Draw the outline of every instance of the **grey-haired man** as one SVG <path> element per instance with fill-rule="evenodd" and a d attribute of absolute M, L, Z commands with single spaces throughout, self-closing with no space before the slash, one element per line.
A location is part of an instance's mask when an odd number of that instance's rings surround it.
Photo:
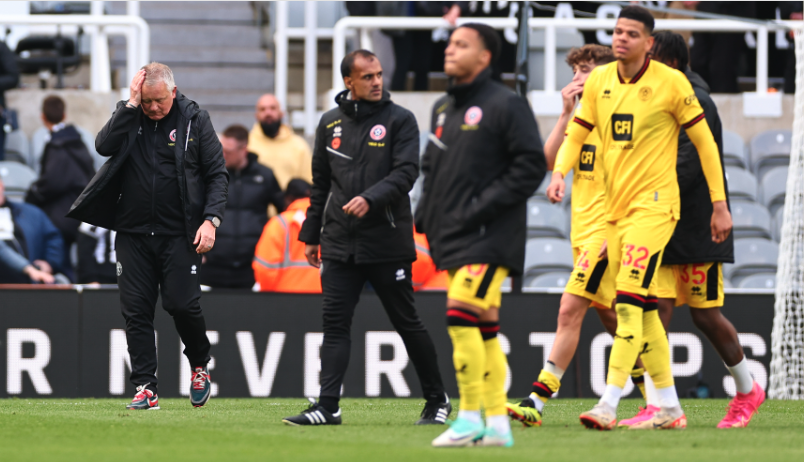
<path fill-rule="evenodd" d="M 132 370 L 131 379 L 138 391 L 128 409 L 158 409 L 155 336 L 153 323 L 155 306 L 161 287 L 162 305 L 173 318 L 193 372 L 190 393 L 191 404 L 202 407 L 210 397 L 211 384 L 207 368 L 210 346 L 200 305 L 199 274 L 202 254 L 213 248 L 216 230 L 224 216 L 228 185 L 228 178 L 221 146 L 206 111 L 177 91 L 172 72 L 165 64 L 151 63 L 139 71 L 132 81 L 130 100 L 118 102 L 115 112 L 96 137 L 96 148 L 99 153 L 110 158 L 101 168 L 74 204 L 68 216 L 98 226 L 117 231 L 116 245 L 118 283 Z"/>

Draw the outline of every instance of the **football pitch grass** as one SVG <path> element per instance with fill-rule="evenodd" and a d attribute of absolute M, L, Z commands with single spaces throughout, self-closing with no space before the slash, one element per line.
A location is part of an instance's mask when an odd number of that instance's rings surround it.
<path fill-rule="evenodd" d="M 437 449 L 430 447 L 430 441 L 447 427 L 441 426 L 413 426 L 424 402 L 414 399 L 343 399 L 344 425 L 328 427 L 289 427 L 281 423 L 281 418 L 297 413 L 307 406 L 304 399 L 213 399 L 205 408 L 193 409 L 187 399 L 162 399 L 160 411 L 126 411 L 124 399 L 0 399 L 0 460 L 5 462 L 26 460 L 91 461 L 241 461 L 252 460 L 327 461 L 336 460 L 351 461 L 374 460 L 385 462 L 400 460 L 430 461 L 518 460 L 537 461 L 618 461 L 629 462 L 742 460 L 743 461 L 804 461 L 804 402 L 767 401 L 747 429 L 719 430 L 714 428 L 724 413 L 727 400 L 682 400 L 689 420 L 685 431 L 619 431 L 603 432 L 586 430 L 579 424 L 578 415 L 596 402 L 590 399 L 557 399 L 548 404 L 544 427 L 524 429 L 519 423 L 513 424 L 515 443 L 513 448 L 463 448 Z M 620 415 L 629 417 L 635 413 L 639 402 L 635 400 L 623 400 Z"/>

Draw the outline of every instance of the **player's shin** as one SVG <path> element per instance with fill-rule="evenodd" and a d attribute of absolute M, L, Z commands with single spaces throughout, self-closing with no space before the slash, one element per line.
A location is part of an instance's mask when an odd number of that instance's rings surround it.
<path fill-rule="evenodd" d="M 669 342 L 657 310 L 653 309 L 644 312 L 643 319 L 643 336 L 641 358 L 655 386 L 662 408 L 673 408 L 680 407 L 675 387 L 670 360 Z"/>
<path fill-rule="evenodd" d="M 450 308 L 447 312 L 448 331 L 453 344 L 453 359 L 460 396 L 460 408 L 459 417 L 465 417 L 480 422 L 480 403 L 484 388 L 483 377 L 485 373 L 486 361 L 486 350 L 478 324 L 478 316 L 470 311 L 458 308 Z"/>
<path fill-rule="evenodd" d="M 481 323 L 480 328 L 484 342 L 486 363 L 483 396 L 483 402 L 486 414 L 487 426 L 494 428 L 497 433 L 503 435 L 510 432 L 510 425 L 505 406 L 507 400 L 505 388 L 505 381 L 507 373 L 507 359 L 501 347 L 497 334 L 499 330 L 499 322 L 492 323 Z"/>
<path fill-rule="evenodd" d="M 601 397 L 601 402 L 605 402 L 616 410 L 620 397 L 616 390 L 622 391 L 625 386 L 637 357 L 642 343 L 642 298 L 636 295 L 624 294 L 619 294 L 616 308 L 618 325 L 611 352 L 607 381 L 607 392 Z"/>

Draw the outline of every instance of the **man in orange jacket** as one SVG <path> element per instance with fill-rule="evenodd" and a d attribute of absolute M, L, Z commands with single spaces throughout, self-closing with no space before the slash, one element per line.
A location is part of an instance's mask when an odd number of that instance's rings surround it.
<path fill-rule="evenodd" d="M 448 279 L 447 271 L 439 271 L 436 267 L 430 254 L 428 241 L 424 234 L 418 233 L 414 229 L 414 240 L 417 256 L 416 260 L 412 266 L 412 279 L 414 291 L 447 291 Z"/>
<path fill-rule="evenodd" d="M 285 195 L 287 206 L 285 212 L 273 217 L 266 225 L 255 250 L 255 255 L 252 265 L 261 292 L 317 293 L 321 293 L 321 281 L 318 269 L 309 265 L 304 254 L 305 243 L 298 241 L 299 232 L 306 217 L 306 211 L 310 204 L 310 185 L 303 180 L 295 179 L 289 182 Z"/>

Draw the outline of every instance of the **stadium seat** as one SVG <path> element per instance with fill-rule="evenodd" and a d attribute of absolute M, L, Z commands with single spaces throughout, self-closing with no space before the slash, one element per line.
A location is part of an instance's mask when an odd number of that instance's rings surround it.
<path fill-rule="evenodd" d="M 756 135 L 751 141 L 751 169 L 758 178 L 762 178 L 765 172 L 774 167 L 789 165 L 789 159 L 791 148 L 791 142 L 792 134 L 791 130 L 769 130 Z"/>
<path fill-rule="evenodd" d="M 34 132 L 31 141 L 31 153 L 28 165 L 40 174 L 41 160 L 46 143 L 49 138 L 48 131 L 45 127 L 41 127 Z M 95 151 L 95 136 L 90 131 L 78 126 L 74 126 L 81 136 L 82 140 L 86 146 L 93 160 L 93 165 L 96 171 L 109 159 L 102 156 Z"/>
<path fill-rule="evenodd" d="M 772 230 L 771 216 L 765 207 L 759 203 L 742 200 L 735 200 L 730 203 L 733 222 L 733 230 L 735 238 L 746 238 L 755 237 L 771 239 L 773 235 Z"/>
<path fill-rule="evenodd" d="M 753 174 L 748 171 L 741 168 L 731 166 L 727 166 L 726 171 L 727 185 L 730 198 L 735 199 L 745 199 L 753 201 L 757 201 L 757 181 Z"/>
<path fill-rule="evenodd" d="M 567 220 L 566 213 L 560 205 L 551 203 L 535 198 L 528 201 L 527 221 L 528 237 L 568 237 Z"/>
<path fill-rule="evenodd" d="M 723 273 L 724 277 L 730 279 L 733 284 L 739 286 L 740 282 L 748 276 L 760 273 L 775 272 L 777 267 L 778 253 L 779 251 L 778 244 L 770 240 L 758 238 L 749 238 L 745 239 L 735 239 L 734 244 L 735 264 L 723 264 Z"/>
<path fill-rule="evenodd" d="M 5 161 L 12 161 L 24 164 L 28 164 L 30 156 L 30 151 L 29 142 L 24 133 L 20 130 L 15 130 L 9 133 L 6 133 L 5 142 Z"/>
<path fill-rule="evenodd" d="M 766 173 L 762 180 L 759 190 L 759 199 L 761 203 L 765 205 L 771 214 L 775 214 L 777 210 L 784 205 L 788 173 L 788 167 L 776 167 Z"/>
<path fill-rule="evenodd" d="M 740 282 L 739 288 L 748 289 L 772 289 L 776 287 L 776 273 L 759 273 L 747 277 Z"/>
<path fill-rule="evenodd" d="M 749 163 L 746 154 L 746 147 L 742 138 L 739 134 L 723 129 L 722 136 L 724 164 L 727 166 L 734 166 L 746 169 Z"/>
<path fill-rule="evenodd" d="M 523 287 L 534 288 L 564 288 L 571 275 L 571 272 L 550 272 L 538 276 L 526 278 L 523 284 Z"/>
<path fill-rule="evenodd" d="M 526 245 L 525 264 L 525 277 L 529 277 L 558 271 L 571 272 L 573 268 L 573 257 L 571 243 L 567 240 L 552 238 L 534 238 L 528 240 Z"/>
<path fill-rule="evenodd" d="M 781 237 L 784 215 L 784 207 L 779 207 L 773 216 L 773 225 L 772 229 L 773 233 L 773 238 L 777 243 L 781 241 Z"/>
<path fill-rule="evenodd" d="M 5 190 L 5 194 L 8 199 L 14 201 L 19 202 L 23 201 L 26 194 L 32 183 L 36 180 L 37 176 L 35 172 L 26 165 L 13 161 L 0 161 L 0 176 L 2 178 Z"/>

